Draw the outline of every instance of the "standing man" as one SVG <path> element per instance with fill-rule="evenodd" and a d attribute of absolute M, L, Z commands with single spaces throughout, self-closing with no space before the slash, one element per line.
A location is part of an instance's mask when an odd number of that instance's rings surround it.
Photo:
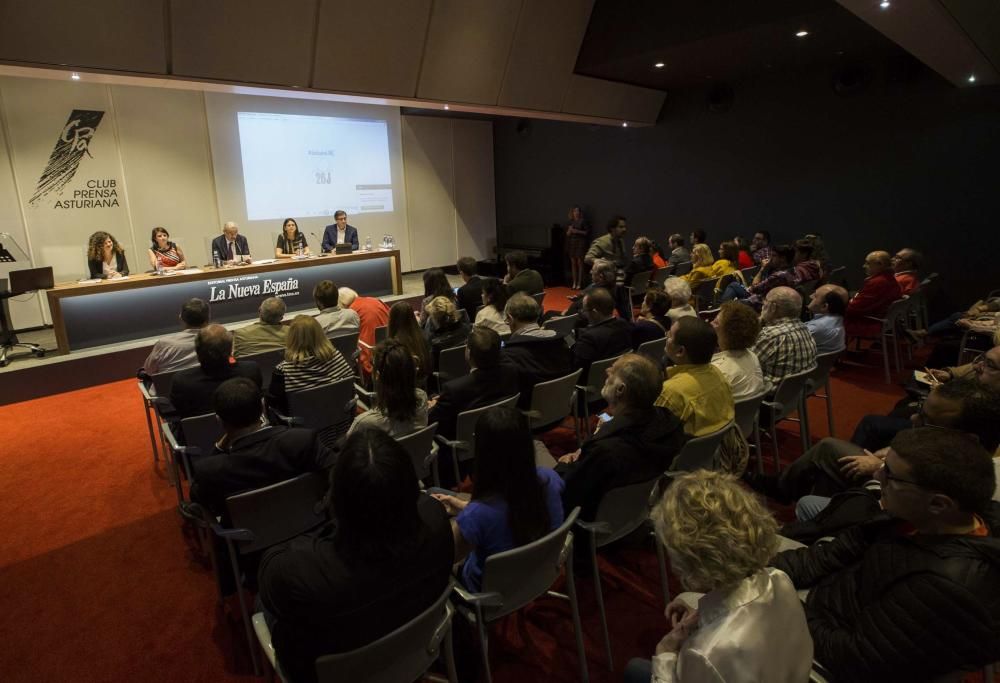
<path fill-rule="evenodd" d="M 221 235 L 213 239 L 211 246 L 213 253 L 218 253 L 221 261 L 228 262 L 250 263 L 250 251 L 247 239 L 239 233 L 238 225 L 234 222 L 230 221 L 224 224 Z"/>
<path fill-rule="evenodd" d="M 625 250 L 623 238 L 627 230 L 626 219 L 622 216 L 615 216 L 608 222 L 606 234 L 595 239 L 592 243 L 584 258 L 584 262 L 590 267 L 596 259 L 605 259 L 612 262 L 618 268 L 623 269 L 628 261 Z"/>
<path fill-rule="evenodd" d="M 321 248 L 323 253 L 332 252 L 337 244 L 351 244 L 352 251 L 356 251 L 360 248 L 357 229 L 347 223 L 347 215 L 345 211 L 341 210 L 337 210 L 334 215 L 335 223 L 327 226 L 324 231 Z"/>

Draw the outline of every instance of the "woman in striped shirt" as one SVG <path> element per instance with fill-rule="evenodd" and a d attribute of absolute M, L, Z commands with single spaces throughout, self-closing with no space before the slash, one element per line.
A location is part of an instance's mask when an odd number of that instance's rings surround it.
<path fill-rule="evenodd" d="M 184 252 L 178 245 L 170 240 L 169 232 L 164 227 L 154 227 L 151 234 L 151 246 L 148 253 L 150 265 L 153 270 L 157 270 L 157 262 L 164 271 L 180 270 L 186 267 Z"/>
<path fill-rule="evenodd" d="M 284 360 L 277 365 L 272 375 L 268 391 L 268 406 L 284 414 L 288 413 L 287 396 L 289 392 L 311 389 L 353 376 L 353 371 L 345 358 L 328 340 L 318 322 L 312 316 L 299 315 L 292 321 L 287 334 Z"/>

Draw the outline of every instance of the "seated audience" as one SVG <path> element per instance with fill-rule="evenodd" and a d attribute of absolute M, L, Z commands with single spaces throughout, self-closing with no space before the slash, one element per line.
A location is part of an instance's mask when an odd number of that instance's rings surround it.
<path fill-rule="evenodd" d="M 226 380 L 239 377 L 250 378 L 260 389 L 263 383 L 261 369 L 255 361 L 234 361 L 232 357 L 233 335 L 221 325 L 209 324 L 199 330 L 195 338 L 195 351 L 198 361 L 198 366 L 179 371 L 173 377 L 169 399 L 179 418 L 198 416 L 213 412 L 212 398 L 215 391 Z"/>
<path fill-rule="evenodd" d="M 690 234 L 690 239 L 693 251 L 694 247 L 700 244 L 705 244 L 707 241 L 706 231 L 702 229 L 694 229 Z"/>
<path fill-rule="evenodd" d="M 633 326 L 632 338 L 633 348 L 638 348 L 641 344 L 651 340 L 664 338 L 672 322 L 668 314 L 672 302 L 664 291 L 657 289 L 648 289 L 645 295 L 642 306 Z"/>
<path fill-rule="evenodd" d="M 685 434 L 697 437 L 717 431 L 734 418 L 734 404 L 732 391 L 726 378 L 711 362 L 717 341 L 716 334 L 712 326 L 696 317 L 686 317 L 674 322 L 667 335 L 666 354 L 675 365 L 667 369 L 667 376 L 655 405 L 667 408 L 684 423 Z"/>
<path fill-rule="evenodd" d="M 518 376 L 516 370 L 509 365 L 501 364 L 501 348 L 499 336 L 488 328 L 476 327 L 471 330 L 466 342 L 466 357 L 471 369 L 470 374 L 444 382 L 440 394 L 432 403 L 428 418 L 428 424 L 438 423 L 437 433 L 451 439 L 455 438 L 456 422 L 459 413 L 481 407 L 518 394 Z"/>
<path fill-rule="evenodd" d="M 1000 297 L 993 296 L 986 299 L 978 300 L 968 310 L 956 312 L 944 319 L 931 324 L 927 330 L 906 330 L 907 334 L 917 340 L 922 340 L 928 337 L 944 337 L 963 334 L 965 330 L 986 334 L 991 334 L 998 331 L 997 326 L 998 318 L 997 314 L 1000 310 Z"/>
<path fill-rule="evenodd" d="M 418 616 L 439 598 L 448 582 L 455 552 L 448 517 L 437 502 L 419 490 L 410 458 L 399 444 L 378 430 L 365 430 L 348 438 L 330 474 L 330 494 L 325 501 L 332 521 L 322 528 L 269 550 L 260 562 L 259 595 L 283 678 L 296 683 L 316 681 L 314 661 L 321 656 L 354 650 L 375 641 Z"/>
<path fill-rule="evenodd" d="M 932 680 L 960 669 L 977 668 L 1000 659 L 996 614 L 1000 613 L 1000 552 L 998 504 L 990 500 L 997 484 L 989 452 L 968 436 L 948 430 L 921 428 L 901 432 L 894 440 L 876 476 L 881 485 L 884 515 L 840 533 L 833 541 L 778 553 L 771 564 L 789 575 L 797 589 L 810 589 L 805 604 L 807 620 L 815 645 L 815 659 L 839 681 Z"/>
<path fill-rule="evenodd" d="M 353 377 L 352 368 L 342 354 L 329 341 L 316 319 L 305 315 L 298 315 L 288 327 L 284 360 L 278 363 L 273 372 L 267 392 L 268 406 L 285 415 L 289 414 L 287 396 L 289 392 L 303 391 L 330 384 L 336 381 Z"/>
<path fill-rule="evenodd" d="M 846 342 L 843 317 L 846 310 L 848 298 L 847 290 L 837 285 L 828 284 L 818 287 L 811 295 L 808 307 L 814 317 L 805 323 L 816 344 L 818 354 L 824 354 L 844 350 Z"/>
<path fill-rule="evenodd" d="M 756 264 L 750 250 L 750 245 L 744 237 L 740 236 L 737 236 L 732 239 L 738 250 L 738 257 L 739 269 L 743 270 L 744 269 L 751 268 Z"/>
<path fill-rule="evenodd" d="M 647 237 L 641 236 L 636 239 L 632 249 L 632 257 L 625 269 L 625 273 L 624 286 L 630 286 L 634 275 L 644 272 L 652 272 L 654 268 L 652 253 L 652 241 Z"/>
<path fill-rule="evenodd" d="M 280 297 L 270 297 L 263 300 L 259 308 L 259 320 L 249 325 L 235 330 L 233 338 L 233 355 L 237 357 L 251 355 L 284 348 L 286 343 L 287 327 L 281 324 L 286 311 L 286 304 Z"/>
<path fill-rule="evenodd" d="M 756 343 L 752 349 L 759 361 L 765 380 L 776 388 L 784 377 L 815 367 L 817 351 L 815 342 L 809 330 L 800 319 L 802 303 L 800 294 L 789 287 L 779 287 L 769 291 L 765 299 L 761 317 L 762 328 Z"/>
<path fill-rule="evenodd" d="M 389 307 L 379 299 L 372 297 L 359 297 L 353 289 L 346 287 L 339 287 L 339 294 L 340 305 L 357 313 L 359 318 L 359 342 L 364 342 L 368 347 L 359 344 L 359 364 L 365 377 L 370 377 L 372 370 L 372 353 L 370 349 L 375 347 L 375 330 L 388 324 Z"/>
<path fill-rule="evenodd" d="M 745 300 L 759 310 L 768 292 L 777 287 L 794 287 L 797 283 L 796 276 L 792 266 L 794 255 L 794 249 L 787 245 L 780 245 L 771 249 L 771 256 L 762 266 L 748 287 L 744 287 L 740 282 L 731 282 L 721 296 L 723 302 L 736 298 Z"/>
<path fill-rule="evenodd" d="M 530 295 L 544 292 L 544 283 L 540 274 L 535 270 L 528 268 L 527 255 L 521 251 L 512 251 L 506 253 L 504 258 L 507 266 L 507 274 L 503 279 L 509 297 L 519 292 Z"/>
<path fill-rule="evenodd" d="M 336 284 L 330 280 L 323 280 L 314 287 L 313 297 L 319 312 L 315 317 L 325 335 L 354 333 L 360 331 L 360 318 L 357 312 L 340 304 L 340 293 Z"/>
<path fill-rule="evenodd" d="M 755 354 L 750 349 L 754 344 L 760 332 L 760 321 L 752 309 L 737 302 L 728 302 L 720 308 L 719 313 L 711 323 L 717 332 L 719 351 L 713 355 L 711 363 L 727 378 L 731 388 L 734 401 L 760 395 L 771 388 L 764 380 L 760 364 Z"/>
<path fill-rule="evenodd" d="M 456 561 L 465 559 L 460 575 L 460 582 L 470 591 L 480 590 L 485 561 L 492 555 L 527 544 L 540 538 L 561 525 L 564 519 L 560 495 L 564 487 L 562 480 L 553 470 L 535 466 L 534 446 L 526 417 L 517 408 L 495 407 L 485 412 L 478 420 L 475 432 L 475 458 L 472 495 L 469 501 L 447 494 L 433 494 L 454 518 L 452 522 Z"/>
<path fill-rule="evenodd" d="M 719 257 L 713 264 L 713 270 L 712 277 L 719 278 L 716 288 L 718 292 L 723 277 L 732 274 L 734 279 L 740 282 L 744 282 L 743 275 L 740 271 L 739 258 L 739 250 L 735 243 L 731 241 L 726 241 L 721 243 L 719 250 Z"/>
<path fill-rule="evenodd" d="M 458 307 L 465 310 L 470 321 L 475 319 L 477 309 L 481 304 L 481 296 L 483 280 L 477 275 L 477 264 L 476 259 L 469 257 L 462 257 L 457 262 L 457 270 L 464 283 L 456 292 L 457 303 Z"/>
<path fill-rule="evenodd" d="M 751 255 L 755 264 L 763 266 L 765 261 L 769 261 L 772 256 L 771 236 L 768 230 L 758 230 L 754 235 L 751 241 L 750 248 Z"/>
<path fill-rule="evenodd" d="M 151 245 L 148 251 L 148 257 L 151 269 L 155 271 L 161 269 L 165 272 L 171 272 L 184 269 L 186 265 L 185 255 L 181 247 L 169 239 L 169 233 L 164 227 L 156 227 L 152 229 L 151 240 Z"/>
<path fill-rule="evenodd" d="M 981 383 L 996 390 L 1000 390 L 1000 331 L 994 334 L 992 341 L 994 347 L 978 356 L 971 362 L 960 366 L 929 371 L 933 378 L 938 382 L 943 382 L 962 377 L 973 377 Z"/>
<path fill-rule="evenodd" d="M 616 285 L 616 271 L 613 263 L 603 259 L 596 259 L 591 264 L 591 284 L 587 286 L 562 315 L 580 314 L 584 296 L 588 293 L 600 288 L 607 290 L 613 298 L 615 310 L 618 316 L 627 320 L 631 320 L 632 314 L 630 295 L 627 288 Z"/>
<path fill-rule="evenodd" d="M 896 280 L 900 287 L 901 295 L 910 295 L 920 287 L 919 269 L 922 261 L 922 254 L 914 249 L 910 248 L 903 248 L 891 258 L 891 265 Z"/>
<path fill-rule="evenodd" d="M 690 252 L 685 246 L 685 239 L 682 235 L 674 233 L 668 238 L 668 244 L 671 250 L 668 259 L 668 264 L 675 267 L 678 264 L 692 261 Z"/>
<path fill-rule="evenodd" d="M 154 345 L 144 363 L 143 370 L 147 376 L 173 371 L 193 366 L 198 362 L 195 352 L 195 341 L 198 333 L 210 320 L 210 309 L 209 304 L 199 298 L 191 298 L 182 306 L 179 318 L 183 326 L 182 331 L 163 336 Z"/>
<path fill-rule="evenodd" d="M 695 284 L 705 279 L 709 279 L 715 277 L 714 259 L 710 247 L 702 242 L 693 246 L 691 252 L 692 271 L 679 277 L 690 284 Z"/>
<path fill-rule="evenodd" d="M 667 312 L 668 316 L 673 323 L 684 317 L 697 317 L 697 313 L 690 304 L 692 294 L 690 286 L 686 281 L 679 277 L 669 277 L 664 284 L 664 289 L 666 294 L 670 299 L 670 307 Z"/>
<path fill-rule="evenodd" d="M 402 344 L 412 355 L 416 370 L 417 386 L 426 389 L 428 379 L 433 369 L 433 365 L 430 345 L 424 333 L 420 328 L 411 305 L 405 301 L 397 301 L 390 307 L 386 333 L 388 339 L 392 339 Z"/>
<path fill-rule="evenodd" d="M 530 408 L 532 388 L 535 384 L 567 375 L 572 371 L 572 356 L 565 339 L 566 335 L 542 328 L 537 324 L 540 308 L 534 299 L 520 292 L 508 300 L 505 313 L 512 333 L 503 348 L 502 361 L 511 365 L 517 370 L 519 377 L 519 406 L 525 409 Z"/>
<path fill-rule="evenodd" d="M 667 409 L 653 406 L 661 387 L 661 374 L 656 364 L 642 355 L 631 353 L 619 358 L 609 370 L 601 394 L 608 405 L 606 411 L 611 417 L 611 421 L 598 423 L 597 431 L 576 451 L 560 457 L 556 470 L 564 478 L 563 507 L 567 514 L 577 506 L 581 508 L 580 519 L 593 522 L 602 496 L 611 489 L 649 480 L 662 475 L 666 471 L 686 440 L 681 421 Z"/>
<path fill-rule="evenodd" d="M 451 286 L 444 271 L 439 268 L 432 268 L 425 271 L 423 275 L 424 293 L 418 312 L 419 325 L 427 331 L 429 318 L 427 308 L 431 301 L 438 297 L 443 297 L 453 302 L 457 301 L 455 292 Z"/>
<path fill-rule="evenodd" d="M 430 333 L 428 337 L 432 355 L 432 363 L 434 371 L 438 371 L 439 358 L 442 350 L 463 345 L 467 339 L 471 326 L 468 322 L 461 320 L 453 301 L 445 297 L 437 297 L 430 302 L 427 307 Z"/>
<path fill-rule="evenodd" d="M 225 499 L 242 492 L 256 489 L 283 481 L 305 473 L 320 470 L 332 464 L 331 454 L 319 441 L 314 430 L 269 425 L 263 418 L 263 396 L 259 386 L 247 377 L 237 377 L 223 382 L 213 394 L 213 408 L 225 434 L 216 444 L 216 454 L 193 459 L 193 480 L 191 484 L 191 500 L 204 506 L 217 516 L 225 513 Z"/>
<path fill-rule="evenodd" d="M 632 324 L 626 320 L 614 317 L 614 303 L 610 294 L 604 288 L 596 288 L 585 295 L 581 312 L 588 325 L 578 330 L 576 342 L 572 348 L 574 367 L 582 368 L 581 383 L 586 383 L 590 366 L 593 362 L 618 355 L 632 349 Z"/>
<path fill-rule="evenodd" d="M 902 298 L 901 289 L 892 272 L 889 253 L 884 251 L 875 251 L 867 255 L 864 265 L 866 277 L 862 287 L 849 302 L 845 314 L 845 329 L 847 337 L 878 337 L 881 330 L 881 322 L 871 319 L 884 317 L 892 303 Z"/>
<path fill-rule="evenodd" d="M 626 219 L 622 216 L 614 216 L 609 221 L 606 227 L 606 234 L 599 236 L 593 241 L 584 257 L 584 261 L 589 267 L 595 260 L 602 259 L 610 262 L 617 268 L 624 268 L 628 261 L 624 244 L 624 236 L 627 230 Z"/>
<path fill-rule="evenodd" d="M 427 426 L 428 400 L 425 391 L 416 386 L 416 371 L 412 354 L 404 345 L 393 339 L 389 339 L 375 348 L 373 367 L 373 382 L 375 393 L 373 405 L 355 418 L 348 431 L 349 435 L 361 429 L 378 428 L 395 437 L 403 436 Z"/>
<path fill-rule="evenodd" d="M 715 681 L 803 682 L 809 680 L 814 649 L 803 608 L 790 577 L 778 569 L 766 567 L 769 557 L 778 547 L 776 524 L 768 509 L 730 475 L 701 469 L 675 478 L 652 513 L 657 536 L 666 548 L 672 568 L 686 589 L 698 592 L 681 594 L 666 607 L 669 632 L 658 644 L 652 662 L 632 659 L 625 673 L 625 683 L 673 681 L 696 683 Z"/>
<path fill-rule="evenodd" d="M 510 335 L 510 327 L 506 324 L 504 311 L 508 298 L 506 288 L 500 280 L 495 278 L 487 278 L 483 280 L 481 291 L 481 301 L 483 306 L 475 316 L 474 321 L 474 326 L 489 328 L 501 336 Z"/>
<path fill-rule="evenodd" d="M 796 241 L 793 263 L 794 265 L 794 271 L 797 285 L 808 285 L 819 281 L 823 274 L 822 266 L 813 256 L 813 244 L 809 241 L 804 239 Z"/>

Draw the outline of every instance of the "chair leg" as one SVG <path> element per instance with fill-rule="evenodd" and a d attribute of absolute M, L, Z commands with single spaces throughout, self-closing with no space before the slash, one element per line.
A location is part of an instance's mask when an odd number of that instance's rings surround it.
<path fill-rule="evenodd" d="M 573 556 L 572 547 L 570 547 L 565 568 L 568 596 L 570 601 L 576 645 L 578 653 L 578 661 L 580 669 L 580 679 L 582 683 L 589 683 L 589 674 L 583 640 L 583 633 L 578 604 L 573 567 Z"/>
<path fill-rule="evenodd" d="M 237 558 L 237 551 L 233 542 L 227 541 L 229 552 L 231 565 L 240 606 L 242 619 L 244 624 L 245 633 L 249 649 L 249 653 L 253 665 L 254 675 L 260 677 L 261 673 L 255 649 L 255 645 L 256 641 L 247 607 L 241 580 Z"/>
<path fill-rule="evenodd" d="M 825 388 L 825 395 L 824 399 L 826 403 L 828 422 L 829 437 L 835 437 L 834 424 L 834 418 L 832 402 L 831 384 L 828 376 Z"/>
<path fill-rule="evenodd" d="M 453 624 L 449 624 L 448 629 L 444 637 L 443 650 L 447 678 L 450 683 L 458 683 L 457 672 L 454 657 L 453 630 Z"/>
<path fill-rule="evenodd" d="M 147 424 L 148 432 L 150 438 L 152 451 L 154 460 L 154 464 L 158 463 L 159 457 L 152 420 L 150 413 L 151 407 L 149 404 L 145 404 L 145 411 L 144 409 Z"/>
<path fill-rule="evenodd" d="M 754 445 L 757 455 L 757 468 L 758 474 L 764 474 L 763 463 L 762 445 L 759 424 L 759 413 L 754 417 L 753 428 Z"/>
<path fill-rule="evenodd" d="M 881 334 L 883 360 L 885 375 L 885 384 L 891 384 L 891 378 L 889 364 L 889 357 L 886 334 Z"/>
<path fill-rule="evenodd" d="M 492 678 L 489 664 L 488 649 L 488 635 L 487 626 L 483 617 L 481 607 L 477 604 L 476 608 L 477 614 L 476 622 L 480 641 L 481 659 L 486 683 L 492 683 Z"/>
<path fill-rule="evenodd" d="M 666 568 L 665 553 L 662 544 L 653 532 L 654 542 L 657 556 L 661 583 L 665 605 L 669 604 L 670 600 L 670 595 L 669 586 Z M 758 454 L 760 453 L 758 448 Z"/>
<path fill-rule="evenodd" d="M 810 428 L 808 414 L 808 397 L 804 392 L 800 400 L 799 410 L 800 414 L 800 437 L 803 453 L 808 450 L 811 440 Z"/>
<path fill-rule="evenodd" d="M 452 447 L 452 461 L 454 473 L 456 490 L 461 481 L 460 478 L 460 472 L 458 463 L 459 461 L 459 447 Z"/>
<path fill-rule="evenodd" d="M 774 418 L 773 409 L 770 416 L 770 430 L 773 447 L 773 455 L 775 466 L 775 473 L 780 475 L 781 471 L 781 464 L 778 447 L 778 440 L 776 430 L 776 423 Z"/>
<path fill-rule="evenodd" d="M 600 621 L 604 638 L 609 671 L 614 671 L 613 661 L 602 590 L 600 574 L 599 568 L 597 563 L 596 540 L 596 535 L 593 531 L 589 533 L 591 545 L 591 555 L 593 578 L 599 613 Z"/>

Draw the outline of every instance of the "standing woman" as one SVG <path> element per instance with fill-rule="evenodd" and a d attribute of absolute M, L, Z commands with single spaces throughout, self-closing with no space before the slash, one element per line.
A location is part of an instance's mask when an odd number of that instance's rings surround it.
<path fill-rule="evenodd" d="M 568 215 L 569 221 L 566 228 L 566 252 L 570 260 L 572 276 L 572 289 L 581 289 L 584 272 L 584 257 L 587 251 L 589 244 L 590 227 L 584 218 L 580 206 L 573 206 Z"/>
<path fill-rule="evenodd" d="M 297 254 L 297 249 L 301 247 L 303 255 L 309 255 L 309 249 L 304 234 L 300 232 L 296 221 L 291 218 L 287 218 L 283 223 L 282 230 L 282 234 L 278 237 L 275 250 L 275 254 L 276 258 L 290 258 Z"/>
<path fill-rule="evenodd" d="M 89 237 L 87 257 L 90 278 L 111 279 L 128 275 L 129 271 L 124 250 L 114 237 L 110 233 L 103 231 L 97 231 Z"/>
<path fill-rule="evenodd" d="M 168 272 L 183 269 L 186 265 L 185 257 L 181 248 L 169 239 L 169 233 L 164 227 L 154 227 L 151 234 L 151 246 L 148 252 L 148 256 L 151 268 L 156 271 L 158 261 L 163 270 Z"/>

